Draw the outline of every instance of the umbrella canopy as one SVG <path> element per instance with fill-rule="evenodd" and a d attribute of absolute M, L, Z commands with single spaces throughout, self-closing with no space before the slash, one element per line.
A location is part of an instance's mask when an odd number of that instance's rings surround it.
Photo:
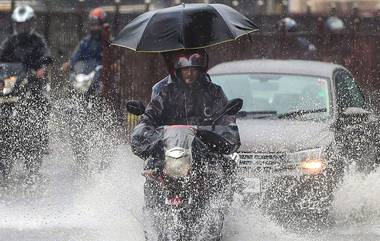
<path fill-rule="evenodd" d="M 258 30 L 258 27 L 250 20 L 229 6 L 222 4 L 184 4 L 176 6 L 148 12 L 139 16 L 128 24 L 118 35 L 115 39 L 112 44 L 134 50 L 138 52 L 163 52 L 184 49 L 191 49 L 202 48 L 237 39 L 242 36 Z"/>

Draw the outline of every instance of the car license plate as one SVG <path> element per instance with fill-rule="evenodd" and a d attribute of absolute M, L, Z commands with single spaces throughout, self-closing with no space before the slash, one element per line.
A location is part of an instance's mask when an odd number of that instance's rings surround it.
<path fill-rule="evenodd" d="M 260 193 L 261 191 L 261 180 L 258 178 L 245 178 L 244 183 L 245 188 L 243 189 L 243 193 Z"/>

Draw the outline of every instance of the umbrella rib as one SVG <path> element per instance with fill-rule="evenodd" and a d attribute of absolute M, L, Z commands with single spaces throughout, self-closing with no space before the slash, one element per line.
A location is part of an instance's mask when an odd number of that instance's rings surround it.
<path fill-rule="evenodd" d="M 148 21 L 148 22 L 140 38 L 137 46 L 136 47 L 136 52 L 138 48 L 139 49 L 140 46 L 142 42 L 141 40 L 146 32 L 148 28 L 148 27 L 151 22 L 153 18 L 157 13 L 156 11 L 150 18 Z"/>
<path fill-rule="evenodd" d="M 215 11 L 221 18 L 222 19 L 224 24 L 226 25 L 229 32 L 230 37 L 233 39 L 235 39 L 235 35 L 231 32 L 233 31 L 231 30 L 229 25 L 228 25 L 223 17 L 216 8 L 212 7 Z"/>
<path fill-rule="evenodd" d="M 180 41 L 182 45 L 183 48 L 185 48 L 186 44 L 185 46 L 184 38 L 185 40 L 184 35 L 184 30 L 183 26 L 184 22 L 184 14 L 183 12 L 184 10 L 181 11 L 182 19 L 182 20 L 180 24 L 181 24 L 181 28 L 179 29 L 181 29 L 180 34 Z"/>

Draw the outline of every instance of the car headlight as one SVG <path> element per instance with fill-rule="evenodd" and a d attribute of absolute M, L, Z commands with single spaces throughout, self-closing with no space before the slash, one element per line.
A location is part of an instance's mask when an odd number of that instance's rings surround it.
<path fill-rule="evenodd" d="M 170 149 L 166 151 L 165 156 L 165 160 L 164 173 L 171 177 L 175 178 L 179 178 L 184 177 L 188 175 L 191 168 L 191 162 L 192 159 L 190 151 L 183 148 L 177 147 Z"/>
<path fill-rule="evenodd" d="M 83 92 L 87 92 L 91 85 L 94 77 L 94 72 L 88 75 L 83 74 L 79 74 L 75 76 L 74 87 L 77 91 Z"/>
<path fill-rule="evenodd" d="M 299 167 L 300 171 L 304 174 L 315 175 L 322 173 L 326 168 L 327 164 L 326 159 L 321 148 L 316 148 L 318 149 L 313 149 L 292 153 L 288 155 L 288 159 L 297 163 L 299 163 Z"/>
<path fill-rule="evenodd" d="M 3 95 L 7 95 L 11 93 L 13 90 L 15 86 L 17 79 L 17 77 L 16 76 L 12 76 L 10 77 L 9 77 L 5 79 L 4 80 L 2 91 Z"/>

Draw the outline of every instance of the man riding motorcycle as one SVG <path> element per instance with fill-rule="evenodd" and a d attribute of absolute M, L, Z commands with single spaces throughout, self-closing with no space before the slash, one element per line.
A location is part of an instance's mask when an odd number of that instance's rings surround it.
<path fill-rule="evenodd" d="M 34 136 L 38 135 L 41 142 L 39 142 L 42 146 L 41 151 L 46 150 L 48 143 L 49 90 L 50 88 L 47 76 L 47 67 L 52 61 L 49 49 L 43 37 L 35 32 L 36 26 L 36 16 L 34 11 L 29 5 L 22 5 L 15 8 L 12 15 L 14 34 L 9 37 L 2 43 L 1 47 L 0 62 L 17 63 L 22 63 L 28 75 L 29 88 L 30 94 L 27 99 L 27 110 L 28 114 L 24 117 L 30 121 L 34 120 L 39 125 L 29 126 L 24 138 L 28 135 Z M 30 172 L 37 172 L 41 163 L 37 163 L 35 168 Z M 32 155 L 26 154 L 26 159 Z M 27 160 L 27 162 L 33 162 L 33 160 Z M 38 156 L 42 156 L 41 152 Z"/>
<path fill-rule="evenodd" d="M 64 71 L 71 70 L 70 77 L 70 97 L 69 104 L 65 105 L 66 109 L 66 122 L 68 125 L 70 141 L 76 162 L 86 171 L 89 167 L 89 154 L 90 146 L 94 144 L 94 133 L 104 131 L 103 139 L 106 137 L 112 138 L 114 129 L 113 122 L 113 108 L 108 103 L 103 94 L 104 87 L 103 80 L 103 53 L 105 45 L 105 36 L 108 25 L 106 21 L 106 12 L 101 8 L 95 8 L 90 11 L 88 18 L 89 34 L 81 40 L 79 45 L 72 55 L 69 61 L 63 64 L 62 69 Z M 103 145 L 100 149 L 104 150 L 102 153 L 102 159 L 111 159 L 106 157 L 110 155 L 111 143 L 105 141 L 97 144 Z M 105 160 L 101 162 L 102 169 L 109 165 L 109 160 Z"/>
<path fill-rule="evenodd" d="M 186 50 L 182 51 L 176 51 L 165 55 L 172 57 L 173 69 L 168 69 L 173 72 L 169 79 L 161 85 L 159 91 L 155 94 L 153 93 L 152 98 L 145 111 L 140 122 L 133 131 L 131 143 L 133 152 L 140 157 L 147 160 L 146 163 L 144 173 L 151 173 L 162 168 L 162 163 L 164 152 L 162 139 L 156 130 L 159 126 L 173 125 L 181 125 L 204 126 L 211 125 L 204 120 L 213 116 L 227 104 L 227 99 L 222 89 L 211 82 L 206 72 L 208 64 L 207 53 L 203 50 Z M 240 141 L 238 129 L 235 123 L 235 116 L 222 116 L 222 118 L 216 123 L 219 127 L 214 129 L 219 135 L 229 140 L 235 147 L 231 152 L 235 151 L 240 145 Z M 160 206 L 157 202 L 157 195 L 161 195 L 156 191 L 160 188 L 159 182 L 147 178 L 145 185 L 145 211 L 153 210 Z M 233 162 L 226 161 L 224 168 L 225 173 L 233 173 L 234 166 Z M 155 217 L 152 219 L 160 220 L 155 211 L 151 211 Z"/>
<path fill-rule="evenodd" d="M 171 54 L 174 59 L 174 73 L 165 79 L 160 87 L 159 92 L 152 93 L 152 98 L 139 124 L 132 135 L 133 150 L 135 154 L 143 158 L 150 154 L 153 143 L 147 143 L 149 146 L 142 146 L 139 139 L 146 130 L 150 130 L 163 125 L 185 124 L 192 125 L 202 125 L 201 121 L 215 113 L 227 104 L 227 98 L 221 88 L 211 82 L 207 73 L 208 59 L 205 51 L 203 49 L 192 51 L 179 51 Z M 231 116 L 222 117 L 221 123 L 226 126 L 226 129 L 231 129 L 230 124 L 235 124 L 235 118 Z M 237 129 L 232 132 L 235 139 L 236 149 L 239 147 L 240 143 L 239 135 Z"/>
<path fill-rule="evenodd" d="M 12 18 L 14 34 L 9 37 L 2 43 L 1 50 L 0 61 L 5 62 L 21 62 L 29 69 L 35 71 L 37 79 L 44 79 L 46 71 L 46 66 L 51 60 L 50 50 L 49 49 L 44 38 L 35 32 L 36 26 L 36 16 L 34 11 L 29 5 L 22 5 L 24 6 L 19 6 L 13 11 Z M 40 83 L 36 79 L 36 86 Z"/>
<path fill-rule="evenodd" d="M 105 11 L 101 8 L 96 8 L 91 10 L 88 17 L 89 34 L 82 39 L 79 45 L 72 55 L 69 61 L 63 64 L 62 69 L 65 71 L 67 71 L 75 65 L 79 61 L 84 61 L 95 60 L 98 65 L 102 65 L 103 47 L 102 38 L 104 31 L 105 26 L 107 25 L 106 20 L 106 15 Z"/>

